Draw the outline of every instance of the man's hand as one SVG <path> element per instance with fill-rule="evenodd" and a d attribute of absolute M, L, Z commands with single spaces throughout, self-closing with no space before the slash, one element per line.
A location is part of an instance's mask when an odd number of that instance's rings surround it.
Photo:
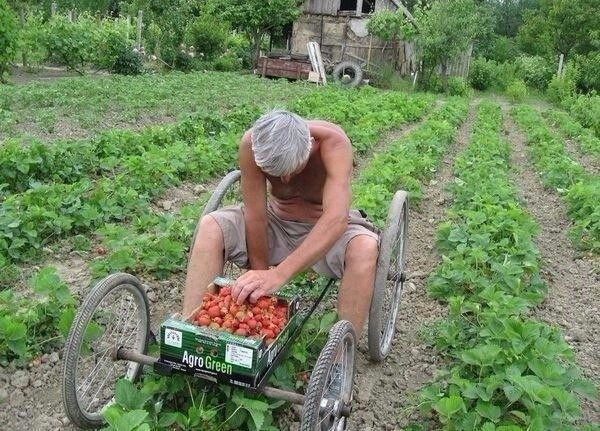
<path fill-rule="evenodd" d="M 251 270 L 245 273 L 236 280 L 232 288 L 232 296 L 240 305 L 247 299 L 253 304 L 261 297 L 271 295 L 284 285 L 287 280 L 277 271 L 277 268 L 265 270 Z"/>

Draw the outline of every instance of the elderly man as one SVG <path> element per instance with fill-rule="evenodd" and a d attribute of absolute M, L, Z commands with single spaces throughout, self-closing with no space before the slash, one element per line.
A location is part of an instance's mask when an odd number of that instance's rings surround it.
<path fill-rule="evenodd" d="M 350 320 L 359 336 L 370 306 L 378 252 L 378 237 L 369 223 L 356 211 L 349 211 L 351 195 L 352 150 L 350 140 L 339 126 L 325 121 L 305 120 L 290 112 L 275 110 L 259 118 L 251 129 L 244 134 L 239 147 L 239 158 L 243 204 L 218 210 L 202 218 L 188 267 L 183 308 L 183 314 L 187 315 L 200 304 L 208 285 L 222 270 L 225 261 L 232 261 L 240 267 L 250 269 L 235 281 L 231 294 L 241 303 L 248 298 L 252 303 L 262 296 L 272 294 L 300 272 L 310 267 L 320 274 L 341 279 L 338 301 L 338 314 L 341 319 Z"/>

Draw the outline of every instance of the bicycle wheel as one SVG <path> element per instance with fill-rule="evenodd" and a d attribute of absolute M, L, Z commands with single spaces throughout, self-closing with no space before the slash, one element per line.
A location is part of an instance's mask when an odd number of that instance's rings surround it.
<path fill-rule="evenodd" d="M 351 409 L 353 387 L 356 338 L 354 329 L 349 321 L 343 320 L 336 323 L 330 331 L 328 339 L 320 354 L 314 369 L 311 374 L 304 402 L 300 427 L 300 431 L 340 431 L 345 429 L 347 419 L 350 413 Z"/>
<path fill-rule="evenodd" d="M 408 224 L 408 194 L 404 191 L 397 191 L 393 198 L 389 209 L 385 228 L 382 233 L 373 294 L 369 315 L 368 330 L 368 342 L 370 359 L 374 361 L 381 361 L 388 355 L 395 331 L 395 325 L 402 294 L 402 290 L 405 279 L 405 261 Z"/>
<path fill-rule="evenodd" d="M 149 317 L 148 300 L 141 284 L 135 277 L 124 273 L 118 273 L 109 276 L 99 282 L 88 294 L 80 307 L 74 320 L 66 343 L 63 368 L 62 399 L 65 410 L 72 423 L 81 428 L 97 428 L 103 425 L 102 410 L 112 402 L 117 381 L 122 377 L 134 381 L 142 370 L 142 365 L 134 362 L 113 360 L 114 348 L 125 347 L 140 353 L 146 354 L 149 330 Z"/>

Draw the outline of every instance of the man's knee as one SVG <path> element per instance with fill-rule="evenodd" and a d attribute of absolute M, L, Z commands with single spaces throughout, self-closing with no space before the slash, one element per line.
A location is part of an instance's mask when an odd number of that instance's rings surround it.
<path fill-rule="evenodd" d="M 199 224 L 198 231 L 196 235 L 194 246 L 194 251 L 202 247 L 210 246 L 211 248 L 218 247 L 223 247 L 223 234 L 219 225 L 213 217 L 209 215 L 205 215 L 200 219 Z"/>
<path fill-rule="evenodd" d="M 346 248 L 345 263 L 346 268 L 349 266 L 359 266 L 365 268 L 375 267 L 377 262 L 378 254 L 378 243 L 376 239 L 368 235 L 358 235 L 351 240 Z"/>

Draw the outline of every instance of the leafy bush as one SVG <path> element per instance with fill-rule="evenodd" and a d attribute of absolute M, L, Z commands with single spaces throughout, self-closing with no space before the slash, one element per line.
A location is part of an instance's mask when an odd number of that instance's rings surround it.
<path fill-rule="evenodd" d="M 252 67 L 252 54 L 250 42 L 244 34 L 234 32 L 230 33 L 226 45 L 228 50 L 234 53 L 237 58 L 241 58 L 243 68 L 248 68 Z"/>
<path fill-rule="evenodd" d="M 185 72 L 191 72 L 194 68 L 194 60 L 190 54 L 184 49 L 180 49 L 175 56 L 173 62 L 175 69 Z"/>
<path fill-rule="evenodd" d="M 554 73 L 554 68 L 547 60 L 539 56 L 521 56 L 516 61 L 517 71 L 518 77 L 522 79 L 528 86 L 541 90 L 546 89 Z"/>
<path fill-rule="evenodd" d="M 471 86 L 476 89 L 482 91 L 489 89 L 494 85 L 494 76 L 495 62 L 492 60 L 487 60 L 482 57 L 478 57 L 472 61 L 469 70 L 469 81 Z"/>
<path fill-rule="evenodd" d="M 17 45 L 18 32 L 17 29 L 17 20 L 12 10 L 8 5 L 5 0 L 0 0 L 0 81 L 3 82 L 3 74 L 8 71 L 9 64 L 13 59 Z"/>
<path fill-rule="evenodd" d="M 527 87 L 522 80 L 514 80 L 506 89 L 506 93 L 509 98 L 514 102 L 520 101 L 524 99 L 527 95 Z"/>
<path fill-rule="evenodd" d="M 36 12 L 31 12 L 27 14 L 24 25 L 21 29 L 20 34 L 20 50 L 26 53 L 27 57 L 27 66 L 31 68 L 38 68 L 48 58 L 48 52 L 45 46 L 45 22 L 43 14 Z"/>
<path fill-rule="evenodd" d="M 600 91 L 600 51 L 592 52 L 586 55 L 578 55 L 574 57 L 573 62 L 574 67 L 577 69 L 578 74 L 576 83 L 579 90 L 583 92 Z"/>
<path fill-rule="evenodd" d="M 131 47 L 132 41 L 128 40 L 128 25 L 126 20 L 120 19 L 113 20 L 111 19 L 103 19 L 97 23 L 97 26 L 93 36 L 93 43 L 91 55 L 91 63 L 96 67 L 104 69 L 113 69 L 116 61 L 123 56 L 125 51 Z M 134 34 L 134 30 L 130 27 L 129 34 Z"/>
<path fill-rule="evenodd" d="M 66 16 L 60 15 L 55 15 L 49 20 L 45 37 L 45 45 L 49 52 L 55 59 L 69 68 L 82 73 L 83 68 L 92 58 L 94 35 L 96 24 L 93 20 L 85 16 L 81 16 L 75 22 L 70 22 Z"/>
<path fill-rule="evenodd" d="M 501 63 L 511 61 L 519 55 L 519 50 L 514 40 L 503 35 L 495 35 L 489 44 L 482 52 L 485 58 Z"/>
<path fill-rule="evenodd" d="M 222 55 L 213 62 L 213 66 L 214 70 L 221 71 L 236 71 L 242 69 L 242 60 L 236 57 L 235 53 L 229 52 Z"/>
<path fill-rule="evenodd" d="M 580 95 L 575 99 L 570 111 L 572 116 L 584 126 L 593 130 L 596 136 L 600 137 L 600 96 L 596 95 Z"/>
<path fill-rule="evenodd" d="M 456 96 L 469 96 L 470 89 L 465 79 L 461 77 L 453 77 L 448 78 L 447 92 L 451 95 Z"/>
<path fill-rule="evenodd" d="M 426 81 L 421 84 L 424 90 L 436 93 L 444 93 L 444 88 L 443 83 L 440 76 L 434 72 L 429 77 Z"/>
<path fill-rule="evenodd" d="M 574 95 L 576 86 L 575 82 L 565 77 L 560 77 L 554 76 L 548 86 L 546 93 L 550 100 L 555 103 L 561 105 L 565 100 L 566 104 Z"/>
<path fill-rule="evenodd" d="M 117 53 L 117 57 L 111 67 L 111 71 L 118 74 L 127 75 L 138 75 L 144 72 L 144 66 L 142 56 L 136 49 L 132 49 L 132 47 L 126 45 L 121 47 L 121 51 Z"/>
<path fill-rule="evenodd" d="M 229 34 L 230 29 L 229 24 L 212 16 L 204 14 L 189 22 L 185 31 L 185 42 L 189 45 L 193 46 L 196 53 L 203 53 L 205 58 L 210 59 L 214 58 L 224 52 L 225 47 Z"/>

